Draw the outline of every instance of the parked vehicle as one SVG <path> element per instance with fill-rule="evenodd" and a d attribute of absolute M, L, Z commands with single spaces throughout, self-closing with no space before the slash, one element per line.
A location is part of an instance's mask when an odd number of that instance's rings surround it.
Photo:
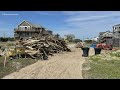
<path fill-rule="evenodd" d="M 112 44 L 106 45 L 108 44 L 102 43 L 98 44 L 97 43 L 96 47 L 99 48 L 106 50 L 112 50 L 113 47 Z"/>

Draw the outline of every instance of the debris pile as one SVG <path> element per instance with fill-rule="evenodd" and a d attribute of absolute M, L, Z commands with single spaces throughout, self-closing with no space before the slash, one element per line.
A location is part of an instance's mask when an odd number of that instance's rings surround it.
<path fill-rule="evenodd" d="M 84 47 L 84 46 L 83 42 L 78 42 L 75 46 L 75 48 L 80 48 Z"/>
<path fill-rule="evenodd" d="M 54 53 L 58 53 L 64 51 L 69 51 L 67 52 L 71 51 L 67 46 L 67 45 L 64 40 L 60 39 L 61 38 L 56 38 L 52 36 L 47 36 L 49 37 L 35 38 L 30 38 L 27 40 L 20 40 L 17 42 L 15 48 L 16 46 L 16 52 L 19 53 L 20 57 L 30 57 L 34 59 L 41 59 L 45 60 L 48 59 L 48 55 L 53 55 Z"/>

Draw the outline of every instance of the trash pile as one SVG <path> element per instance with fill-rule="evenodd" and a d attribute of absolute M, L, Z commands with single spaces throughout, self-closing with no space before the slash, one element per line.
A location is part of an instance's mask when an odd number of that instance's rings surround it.
<path fill-rule="evenodd" d="M 39 59 L 46 60 L 48 59 L 48 55 L 54 56 L 52 55 L 55 53 L 57 53 L 65 51 L 69 52 L 71 51 L 67 46 L 67 45 L 64 40 L 60 39 L 61 38 L 56 38 L 52 36 L 46 36 L 48 37 L 36 38 L 30 38 L 26 40 L 20 40 L 16 43 L 15 48 L 16 48 L 16 52 L 19 53 L 18 56 L 24 58 L 29 57 L 35 59 Z M 12 57 L 14 56 L 9 56 Z"/>

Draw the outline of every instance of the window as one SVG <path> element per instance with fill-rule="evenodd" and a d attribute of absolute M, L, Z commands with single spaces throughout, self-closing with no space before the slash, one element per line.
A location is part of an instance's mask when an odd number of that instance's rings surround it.
<path fill-rule="evenodd" d="M 27 27 L 25 27 L 25 30 L 27 30 Z"/>
<path fill-rule="evenodd" d="M 27 27 L 28 30 L 30 30 L 30 27 Z"/>
<path fill-rule="evenodd" d="M 29 36 L 29 33 L 26 34 Z"/>

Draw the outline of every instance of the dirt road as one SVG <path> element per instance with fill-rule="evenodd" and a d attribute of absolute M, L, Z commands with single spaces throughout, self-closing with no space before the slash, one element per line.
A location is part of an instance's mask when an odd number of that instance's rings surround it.
<path fill-rule="evenodd" d="M 41 60 L 20 70 L 4 77 L 3 79 L 82 79 L 82 65 L 85 60 L 85 59 L 86 58 L 82 57 L 82 51 L 79 47 L 78 49 L 74 48 L 74 44 L 73 46 L 72 44 L 68 46 L 71 48 L 72 52 L 66 52 L 54 55 L 55 56 L 49 57 L 49 60 L 41 61 Z M 94 54 L 94 50 L 92 49 L 90 49 L 90 55 L 93 55 Z"/>

